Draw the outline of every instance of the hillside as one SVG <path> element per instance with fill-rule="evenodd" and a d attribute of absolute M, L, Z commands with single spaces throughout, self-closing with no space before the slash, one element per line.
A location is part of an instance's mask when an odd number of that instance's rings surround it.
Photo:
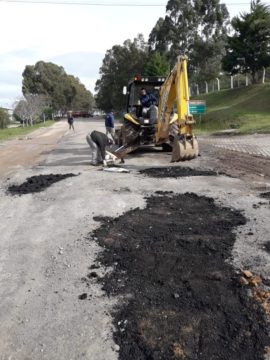
<path fill-rule="evenodd" d="M 198 133 L 210 132 L 214 132 L 227 129 L 234 129 L 238 133 L 270 132 L 270 84 L 261 84 L 238 89 L 222 90 L 223 91 L 213 93 L 200 95 L 191 99 L 201 99 L 206 101 L 206 115 L 201 116 L 201 120 L 198 116 L 195 117 L 197 121 L 196 129 Z"/>

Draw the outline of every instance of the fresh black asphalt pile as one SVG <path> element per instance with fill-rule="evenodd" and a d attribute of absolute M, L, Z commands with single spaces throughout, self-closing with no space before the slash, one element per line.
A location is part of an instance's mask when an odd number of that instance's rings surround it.
<path fill-rule="evenodd" d="M 123 295 L 125 300 L 114 311 L 115 341 L 120 347 L 119 360 L 167 360 L 172 359 L 199 360 L 256 360 L 263 359 L 265 347 L 269 345 L 266 322 L 260 305 L 248 294 L 248 290 L 239 281 L 240 276 L 228 262 L 235 239 L 233 231 L 237 226 L 244 224 L 246 220 L 240 212 L 227 208 L 218 207 L 212 199 L 188 193 L 181 195 L 159 193 L 159 195 L 148 198 L 146 209 L 135 209 L 115 219 L 105 218 L 102 226 L 93 233 L 91 238 L 98 242 L 103 248 L 98 260 L 102 265 L 114 269 L 101 279 L 91 281 L 101 281 L 108 296 Z"/>
<path fill-rule="evenodd" d="M 199 176 L 216 176 L 217 172 L 210 170 L 202 170 L 194 169 L 187 167 L 174 167 L 170 166 L 172 167 L 164 167 L 148 168 L 140 171 L 141 174 L 144 174 L 148 176 L 160 178 L 172 177 L 176 178 L 178 177 Z"/>
<path fill-rule="evenodd" d="M 261 192 L 260 197 L 266 199 L 270 199 L 270 192 L 264 192 L 266 193 L 262 193 Z"/>
<path fill-rule="evenodd" d="M 269 254 L 270 252 L 270 241 L 268 241 L 263 244 L 264 248 L 264 250 L 268 252 Z"/>
<path fill-rule="evenodd" d="M 56 174 L 40 175 L 34 176 L 27 178 L 25 182 L 19 185 L 12 185 L 8 187 L 8 192 L 12 194 L 13 195 L 21 195 L 31 193 L 40 192 L 54 183 L 60 181 L 69 177 L 78 176 L 72 173 L 68 173 L 66 174 Z"/>

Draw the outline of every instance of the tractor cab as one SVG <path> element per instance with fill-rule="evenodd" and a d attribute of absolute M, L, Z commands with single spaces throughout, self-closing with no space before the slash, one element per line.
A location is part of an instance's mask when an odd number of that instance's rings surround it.
<path fill-rule="evenodd" d="M 159 96 L 159 92 L 160 88 L 165 81 L 165 77 L 161 77 L 145 76 L 146 77 L 139 76 L 135 76 L 133 80 L 130 81 L 126 90 L 127 96 L 127 107 L 126 112 L 141 122 L 145 124 L 144 120 L 148 120 L 146 119 L 149 118 L 149 113 L 148 109 L 143 107 L 141 103 L 141 88 L 145 89 L 147 94 L 152 95 L 157 101 L 155 105 L 158 106 Z"/>
<path fill-rule="evenodd" d="M 123 94 L 127 95 L 127 105 L 123 123 L 120 130 L 118 132 L 118 145 L 127 144 L 131 144 L 135 146 L 146 145 L 153 145 L 155 140 L 155 135 L 157 126 L 158 114 L 158 105 L 160 88 L 165 81 L 165 77 L 139 76 L 135 76 L 128 84 L 128 86 L 123 88 Z M 142 88 L 145 89 L 146 94 L 150 96 L 152 101 L 151 105 L 144 106 L 141 102 L 142 98 Z"/>

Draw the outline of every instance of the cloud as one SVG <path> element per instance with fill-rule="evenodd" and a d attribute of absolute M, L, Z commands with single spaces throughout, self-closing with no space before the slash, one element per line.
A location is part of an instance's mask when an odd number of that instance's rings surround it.
<path fill-rule="evenodd" d="M 17 98 L 21 96 L 21 85 L 20 85 L 0 84 L 0 107 L 4 107 L 11 108 L 13 103 L 15 100 Z"/>
<path fill-rule="evenodd" d="M 8 89 L 7 84 L 16 85 L 13 95 L 9 88 L 8 95 L 0 93 L 0 106 L 10 95 L 10 103 L 16 97 L 20 95 L 21 81 L 21 75 L 26 65 L 33 65 L 40 60 L 53 62 L 64 67 L 66 72 L 80 78 L 82 83 L 93 92 L 95 83 L 99 75 L 99 68 L 106 50 L 117 44 L 121 44 L 128 38 L 132 39 L 140 32 L 144 34 L 146 38 L 159 17 L 164 15 L 166 8 L 118 8 L 91 6 L 35 4 L 0 2 L 1 20 L 0 24 L 1 42 L 0 55 L 1 59 L 0 66 L 0 83 L 3 89 Z M 9 79 L 5 73 L 10 74 Z"/>
<path fill-rule="evenodd" d="M 26 65 L 35 65 L 36 62 L 42 59 L 37 50 L 19 49 L 18 50 L 9 52 L 1 56 L 3 60 L 0 65 L 0 106 L 4 104 L 7 106 L 7 103 L 11 105 L 15 98 L 22 95 L 21 93 L 22 79 L 22 74 Z M 55 56 L 46 56 L 42 61 L 51 62 L 63 67 L 68 74 L 78 77 L 83 84 L 93 93 L 101 64 L 104 56 L 104 54 L 96 52 L 79 51 L 77 52 L 69 52 Z"/>
<path fill-rule="evenodd" d="M 1 69 L 0 67 L 0 87 L 14 85 L 18 85 L 20 82 L 21 84 L 22 75 L 21 71 L 12 70 L 6 69 Z"/>
<path fill-rule="evenodd" d="M 52 62 L 64 67 L 65 71 L 69 74 L 73 75 L 79 78 L 82 83 L 89 89 L 93 92 L 94 90 L 94 86 L 98 76 L 100 66 L 102 65 L 102 61 L 104 57 L 104 54 L 95 52 L 84 52 L 72 52 L 61 55 L 51 58 Z"/>

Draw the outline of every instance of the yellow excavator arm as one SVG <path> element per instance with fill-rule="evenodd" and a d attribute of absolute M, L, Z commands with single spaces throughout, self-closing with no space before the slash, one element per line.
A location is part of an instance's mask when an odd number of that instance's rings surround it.
<path fill-rule="evenodd" d="M 183 56 L 179 56 L 176 64 L 170 74 L 165 81 L 160 90 L 160 95 L 158 113 L 158 118 L 156 136 L 156 143 L 159 144 L 168 141 L 169 135 L 173 135 L 173 148 L 172 161 L 189 160 L 198 156 L 198 144 L 193 132 L 193 125 L 195 122 L 192 115 L 189 112 L 189 89 L 187 71 L 187 58 Z M 177 113 L 173 114 L 173 111 L 175 100 L 176 102 Z"/>

